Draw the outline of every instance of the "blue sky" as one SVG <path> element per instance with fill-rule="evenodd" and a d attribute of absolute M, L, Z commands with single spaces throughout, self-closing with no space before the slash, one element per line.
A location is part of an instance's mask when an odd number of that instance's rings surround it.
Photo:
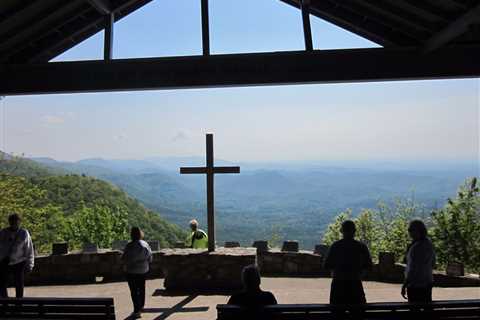
<path fill-rule="evenodd" d="M 72 160 L 90 157 L 121 158 L 141 158 L 153 156 L 203 155 L 205 131 L 215 132 L 216 154 L 224 159 L 248 161 L 299 160 L 408 160 L 416 159 L 479 160 L 479 79 L 464 80 L 284 86 L 107 93 L 7 97 L 3 102 L 0 148 L 10 152 Z M 303 50 L 303 39 L 300 12 L 276 0 L 210 0 L 211 48 L 213 54 L 291 50 Z M 201 54 L 200 0 L 156 0 L 115 24 L 114 45 L 114 58 L 190 55 Z M 313 45 L 318 49 L 372 47 L 377 45 L 312 16 Z M 102 58 L 103 32 L 54 59 L 58 61 Z"/>

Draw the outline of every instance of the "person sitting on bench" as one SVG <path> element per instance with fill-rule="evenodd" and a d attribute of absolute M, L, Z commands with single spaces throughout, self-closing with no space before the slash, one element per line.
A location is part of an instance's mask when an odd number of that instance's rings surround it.
<path fill-rule="evenodd" d="M 261 279 L 259 271 L 257 265 L 250 265 L 243 268 L 242 273 L 242 280 L 244 287 L 244 291 L 236 294 L 232 295 L 227 304 L 235 305 L 247 308 L 253 310 L 261 308 L 268 305 L 276 305 L 277 302 L 274 296 L 271 292 L 262 291 L 260 287 Z"/>
<path fill-rule="evenodd" d="M 354 239 L 356 228 L 353 221 L 347 220 L 342 223 L 341 230 L 344 239 L 334 242 L 330 248 L 325 261 L 325 268 L 332 271 L 333 278 L 331 283 L 330 304 L 365 304 L 366 300 L 362 284 L 361 277 L 364 272 L 372 267 L 372 262 L 369 250 L 366 245 Z"/>

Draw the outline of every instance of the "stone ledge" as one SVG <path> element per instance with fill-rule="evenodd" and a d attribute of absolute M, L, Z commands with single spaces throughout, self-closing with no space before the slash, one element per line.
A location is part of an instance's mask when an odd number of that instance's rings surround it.
<path fill-rule="evenodd" d="M 245 247 L 227 248 L 221 247 L 215 249 L 217 250 L 213 252 L 209 252 L 205 249 L 192 249 L 188 248 L 184 249 L 179 248 L 171 249 L 161 249 L 158 253 L 164 256 L 175 255 L 177 256 L 182 255 L 182 256 L 189 255 L 198 255 L 221 256 L 226 256 L 224 255 L 233 256 L 256 255 L 256 248 L 250 247 Z"/>
<path fill-rule="evenodd" d="M 205 250 L 191 249 L 167 249 L 161 250 L 162 258 L 162 269 L 165 276 L 164 286 L 168 290 L 190 290 L 193 288 L 200 290 L 216 289 L 217 290 L 236 290 L 242 288 L 241 275 L 241 271 L 245 266 L 256 263 L 256 248 L 219 248 L 214 252 L 209 252 Z"/>
<path fill-rule="evenodd" d="M 323 258 L 321 255 L 315 254 L 311 251 L 301 250 L 297 252 L 280 251 L 279 249 L 274 249 L 272 250 L 258 253 L 257 259 L 262 275 L 275 276 L 328 276 L 329 272 L 323 269 Z"/>
<path fill-rule="evenodd" d="M 222 287 L 219 279 L 231 277 L 235 280 L 226 286 L 238 286 L 242 269 L 245 265 L 257 262 L 263 276 L 296 277 L 327 277 L 331 274 L 323 268 L 323 257 L 310 251 L 284 252 L 277 250 L 256 253 L 256 248 L 241 248 L 218 248 L 216 252 L 194 249 L 163 249 L 153 253 L 153 261 L 150 267 L 149 278 L 160 278 L 166 276 L 166 271 L 171 274 L 179 273 L 181 278 L 192 276 L 203 286 L 201 276 L 208 280 L 210 285 Z M 32 273 L 27 274 L 26 279 L 27 285 L 59 284 L 94 283 L 97 277 L 103 277 L 104 281 L 115 281 L 124 280 L 124 274 L 120 251 L 112 251 L 102 250 L 97 253 L 72 253 L 61 255 L 42 256 L 36 257 L 35 267 Z M 377 265 L 365 276 L 367 280 L 386 282 L 399 283 L 403 282 L 404 265 L 400 264 Z M 434 271 L 435 286 L 444 287 L 457 287 L 461 286 L 480 287 L 480 278 L 476 276 L 449 276 L 442 272 Z M 195 267 L 200 264 L 199 273 Z M 183 287 L 187 285 L 182 278 Z"/>

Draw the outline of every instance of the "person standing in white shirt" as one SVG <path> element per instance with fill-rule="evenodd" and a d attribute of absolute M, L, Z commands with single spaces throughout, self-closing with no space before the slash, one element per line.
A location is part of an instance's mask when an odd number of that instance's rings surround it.
<path fill-rule="evenodd" d="M 146 276 L 149 270 L 149 265 L 152 261 L 152 251 L 148 243 L 143 241 L 144 233 L 137 227 L 132 227 L 131 232 L 131 241 L 126 246 L 123 253 L 122 258 L 126 266 L 126 275 L 134 308 L 134 310 L 130 317 L 131 318 L 140 318 L 145 304 L 145 288 Z"/>
<path fill-rule="evenodd" d="M 0 297 L 8 297 L 7 287 L 9 274 L 13 274 L 17 298 L 22 298 L 24 293 L 24 278 L 25 272 L 31 272 L 34 266 L 34 249 L 31 237 L 28 231 L 21 227 L 21 219 L 19 215 L 14 213 L 8 217 L 9 227 L 5 228 L 0 231 Z"/>
<path fill-rule="evenodd" d="M 431 241 L 427 236 L 427 229 L 424 223 L 420 220 L 414 220 L 410 222 L 408 230 L 410 237 L 412 238 L 412 242 L 409 246 L 406 257 L 405 280 L 400 294 L 411 303 L 428 303 L 432 301 L 433 271 L 435 263 L 435 252 Z"/>

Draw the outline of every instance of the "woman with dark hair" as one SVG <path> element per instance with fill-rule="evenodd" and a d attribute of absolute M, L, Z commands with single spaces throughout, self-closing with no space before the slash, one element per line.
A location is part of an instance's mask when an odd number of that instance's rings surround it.
<path fill-rule="evenodd" d="M 146 275 L 149 270 L 149 265 L 152 261 L 152 252 L 150 247 L 147 242 L 143 241 L 144 234 L 139 227 L 131 227 L 131 241 L 126 246 L 122 258 L 126 266 L 127 279 L 134 308 L 134 310 L 130 317 L 135 319 L 141 317 L 141 312 L 145 304 L 145 289 Z"/>
<path fill-rule="evenodd" d="M 412 242 L 409 246 L 406 257 L 405 280 L 401 291 L 401 295 L 410 302 L 415 303 L 427 303 L 432 301 L 433 272 L 433 268 L 435 264 L 435 254 L 432 243 L 427 236 L 427 229 L 424 223 L 420 220 L 414 220 L 410 222 L 408 230 L 409 234 L 412 239 Z"/>

